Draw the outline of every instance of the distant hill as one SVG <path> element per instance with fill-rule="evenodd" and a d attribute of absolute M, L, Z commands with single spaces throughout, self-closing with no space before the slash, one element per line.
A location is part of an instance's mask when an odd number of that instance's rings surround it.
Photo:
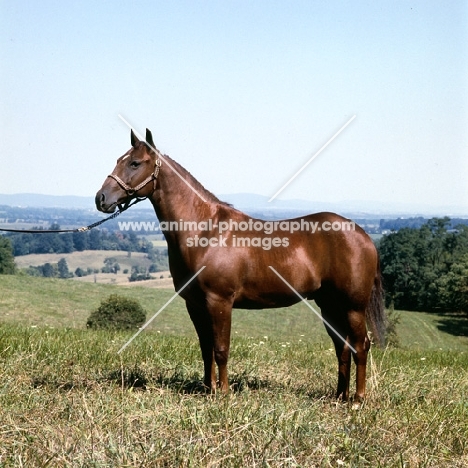
<path fill-rule="evenodd" d="M 298 215 L 322 211 L 329 211 L 339 213 L 352 218 L 361 217 L 377 216 L 388 217 L 411 216 L 451 216 L 468 217 L 468 209 L 460 206 L 440 206 L 436 207 L 424 204 L 388 202 L 384 203 L 375 201 L 347 200 L 339 202 L 330 202 L 314 201 L 299 199 L 286 200 L 276 199 L 269 203 L 269 197 L 255 194 L 241 193 L 243 194 L 228 194 L 219 196 L 220 199 L 229 203 L 238 208 L 249 212 L 253 211 L 267 214 L 271 213 L 288 211 L 297 212 Z"/>
<path fill-rule="evenodd" d="M 363 218 L 371 216 L 384 217 L 415 216 L 449 216 L 468 217 L 468 208 L 460 206 L 440 206 L 436 207 L 429 205 L 410 203 L 379 202 L 371 201 L 352 200 L 337 202 L 326 202 L 297 199 L 286 200 L 276 199 L 269 203 L 267 196 L 249 193 L 238 193 L 236 194 L 221 194 L 218 198 L 231 204 L 238 209 L 252 213 L 260 213 L 268 217 L 287 212 L 299 215 L 322 211 L 332 211 L 354 218 L 359 217 Z M 0 205 L 22 207 L 67 208 L 87 209 L 91 210 L 95 209 L 94 197 L 74 196 L 60 196 L 23 193 L 19 194 L 0 194 Z M 152 209 L 148 203 L 146 207 Z M 144 208 L 145 204 L 139 207 Z"/>
<path fill-rule="evenodd" d="M 66 208 L 95 209 L 94 197 L 72 196 L 60 196 L 25 193 L 21 193 L 19 194 L 0 194 L 0 205 L 17 206 L 17 207 Z"/>

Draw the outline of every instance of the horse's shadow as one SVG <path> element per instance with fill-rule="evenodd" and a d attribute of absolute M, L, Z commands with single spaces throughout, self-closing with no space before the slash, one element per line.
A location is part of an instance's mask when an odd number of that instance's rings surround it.
<path fill-rule="evenodd" d="M 190 375 L 176 371 L 169 375 L 160 373 L 151 375 L 137 368 L 124 368 L 109 372 L 102 380 L 113 383 L 127 389 L 131 388 L 135 390 L 145 390 L 149 387 L 154 387 L 166 389 L 176 393 L 203 395 L 212 394 L 211 390 L 205 385 L 198 374 Z M 247 390 L 252 390 L 254 391 L 273 386 L 270 381 L 261 379 L 243 374 L 234 375 L 230 381 L 230 390 L 235 393 L 241 393 Z"/>
<path fill-rule="evenodd" d="M 212 395 L 213 393 L 202 381 L 199 374 L 191 375 L 180 373 L 176 371 L 169 375 L 158 374 L 154 375 L 149 375 L 143 372 L 133 369 L 119 369 L 108 374 L 107 380 L 128 389 L 145 390 L 149 387 L 155 387 L 168 390 L 177 393 L 197 395 Z M 248 391 L 254 392 L 264 390 L 268 390 L 276 392 L 287 392 L 296 394 L 299 396 L 305 396 L 313 400 L 330 399 L 334 399 L 334 389 L 324 383 L 322 388 L 316 388 L 312 390 L 301 385 L 295 386 L 277 381 L 273 381 L 268 379 L 263 379 L 243 373 L 239 374 L 233 374 L 230 380 L 230 392 L 237 394 L 241 394 Z"/>
<path fill-rule="evenodd" d="M 199 374 L 190 374 L 176 370 L 169 373 L 157 372 L 153 373 L 145 371 L 137 367 L 125 367 L 104 371 L 99 375 L 93 378 L 78 379 L 74 378 L 65 379 L 50 375 L 36 376 L 30 380 L 33 388 L 47 388 L 67 392 L 78 389 L 91 391 L 103 386 L 110 385 L 117 386 L 125 390 L 144 391 L 154 388 L 164 389 L 177 394 L 185 394 L 203 396 L 208 396 L 213 394 L 209 388 L 205 386 Z M 268 379 L 263 379 L 244 373 L 232 375 L 230 379 L 230 393 L 241 394 L 247 392 L 267 391 L 292 393 L 315 400 L 326 398 L 333 398 L 333 389 L 328 386 L 311 390 L 301 385 L 297 386 Z"/>

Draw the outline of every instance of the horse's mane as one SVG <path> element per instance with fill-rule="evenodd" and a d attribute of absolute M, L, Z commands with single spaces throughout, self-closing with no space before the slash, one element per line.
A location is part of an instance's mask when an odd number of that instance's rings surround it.
<path fill-rule="evenodd" d="M 170 157 L 164 153 L 163 158 L 167 159 L 171 165 L 182 177 L 198 192 L 204 196 L 210 202 L 226 206 L 231 208 L 234 207 L 230 204 L 221 200 L 215 195 L 204 187 L 191 173 L 177 162 Z"/>

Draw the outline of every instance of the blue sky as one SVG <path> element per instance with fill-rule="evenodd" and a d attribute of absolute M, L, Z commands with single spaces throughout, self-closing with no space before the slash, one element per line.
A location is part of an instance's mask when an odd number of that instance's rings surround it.
<path fill-rule="evenodd" d="M 369 200 L 385 203 L 402 202 L 435 206 L 455 205 L 468 208 L 468 7 L 466 1 L 317 1 L 267 2 L 263 1 L 33 2 L 7 0 L 0 3 L 1 104 L 0 193 L 32 192 L 49 194 L 93 196 L 115 164 L 115 160 L 129 148 L 129 130 L 117 115 L 122 115 L 141 132 L 150 127 L 157 146 L 187 168 L 206 188 L 217 194 L 245 192 L 271 196 L 354 114 L 356 118 L 279 196 L 284 199 L 300 198 L 314 201 Z"/>

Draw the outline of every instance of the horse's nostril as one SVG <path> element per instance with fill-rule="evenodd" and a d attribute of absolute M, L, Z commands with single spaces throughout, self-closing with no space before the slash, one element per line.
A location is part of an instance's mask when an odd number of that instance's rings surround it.
<path fill-rule="evenodd" d="M 105 201 L 105 194 L 99 191 L 96 195 L 95 198 L 95 203 L 98 210 L 101 210 Z"/>

